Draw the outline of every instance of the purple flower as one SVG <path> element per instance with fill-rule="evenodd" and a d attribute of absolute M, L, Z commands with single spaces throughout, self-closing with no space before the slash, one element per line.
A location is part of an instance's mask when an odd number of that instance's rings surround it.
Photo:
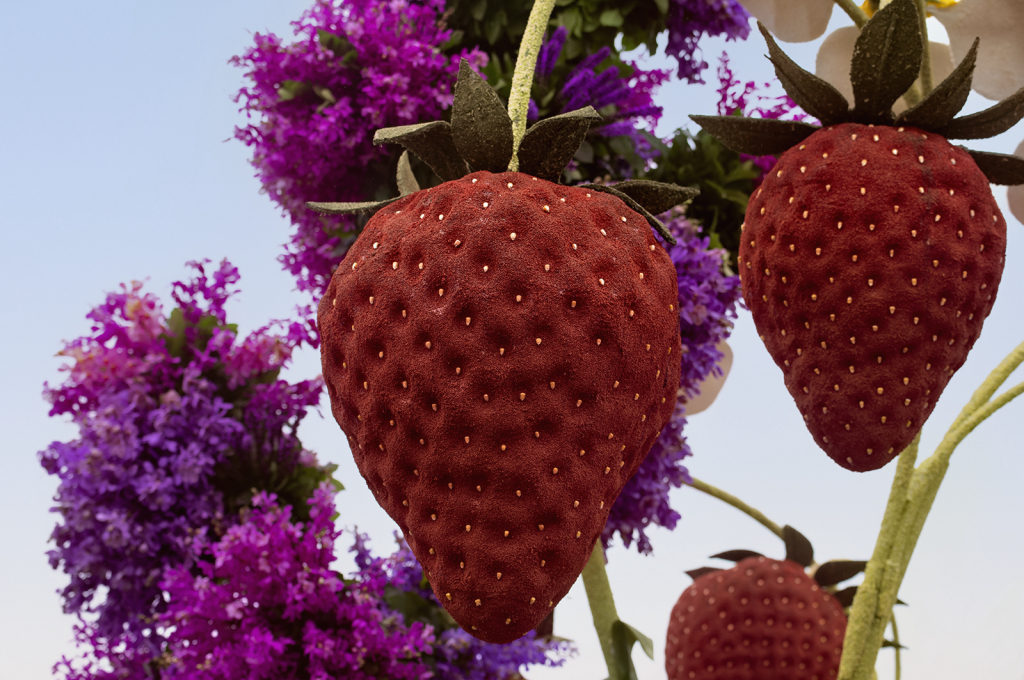
<path fill-rule="evenodd" d="M 676 58 L 678 64 L 677 77 L 692 83 L 704 83 L 700 73 L 709 66 L 700 56 L 699 41 L 703 35 L 714 36 L 725 35 L 728 40 L 744 40 L 748 37 L 750 14 L 735 0 L 672 0 L 669 9 L 667 54 Z"/>
<path fill-rule="evenodd" d="M 710 239 L 699 235 L 698 231 L 678 210 L 661 216 L 678 243 L 667 249 L 677 271 L 682 345 L 680 398 L 672 417 L 633 477 L 626 484 L 611 510 L 602 537 L 606 548 L 617 531 L 627 548 L 635 539 L 639 552 L 652 553 L 652 547 L 645 530 L 654 524 L 672 530 L 681 516 L 669 504 L 669 490 L 691 481 L 682 460 L 692 454 L 682 434 L 685 423 L 685 399 L 698 393 L 701 381 L 713 374 L 720 374 L 718 363 L 723 357 L 715 346 L 730 335 L 741 293 L 739 277 L 726 275 L 723 270 L 724 251 L 709 249 Z"/>
<path fill-rule="evenodd" d="M 254 122 L 236 129 L 235 137 L 253 149 L 252 164 L 265 192 L 288 214 L 295 230 L 280 261 L 297 279 L 298 287 L 318 298 L 361 226 L 352 216 L 320 216 L 304 207 L 307 201 L 358 201 L 372 199 L 377 188 L 393 182 L 392 149 L 371 144 L 376 129 L 437 119 L 450 104 L 460 57 L 466 57 L 478 68 L 487 63 L 486 55 L 474 49 L 449 58 L 438 51 L 452 33 L 442 25 L 443 0 L 347 0 L 343 2 L 320 0 L 294 24 L 295 41 L 287 44 L 273 34 L 255 34 L 255 46 L 231 61 L 245 70 L 250 84 L 240 90 L 235 99 Z"/>
<path fill-rule="evenodd" d="M 539 53 L 535 70 L 536 78 L 545 79 L 550 76 L 553 70 L 568 35 L 568 29 L 564 26 L 559 26 L 549 38 L 543 42 L 541 49 Z"/>

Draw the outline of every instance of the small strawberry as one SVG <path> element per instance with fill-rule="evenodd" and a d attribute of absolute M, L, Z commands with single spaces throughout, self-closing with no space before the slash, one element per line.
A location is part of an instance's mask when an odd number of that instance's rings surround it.
<path fill-rule="evenodd" d="M 355 460 L 375 498 L 401 528 L 440 601 L 465 630 L 489 642 L 508 643 L 536 627 L 572 586 L 591 554 L 612 505 L 673 412 L 679 380 L 681 350 L 674 266 L 651 232 L 654 219 L 634 198 L 659 211 L 689 196 L 686 189 L 631 181 L 610 189 L 598 186 L 568 187 L 555 183 L 595 115 L 591 109 L 540 122 L 528 131 L 518 154 L 520 172 L 504 172 L 511 150 L 510 122 L 493 92 L 464 63 L 457 86 L 452 121 L 380 131 L 378 139 L 402 143 L 432 167 L 445 183 L 420 192 L 404 156 L 398 172 L 403 198 L 374 205 L 314 204 L 321 211 L 377 210 L 334 275 L 319 308 L 323 371 L 335 418 L 348 437 Z"/>
<path fill-rule="evenodd" d="M 739 253 L 743 293 L 762 339 L 780 369 L 815 441 L 841 466 L 858 472 L 880 468 L 901 452 L 920 430 L 953 373 L 963 364 L 993 306 L 1004 263 L 1007 229 L 988 183 L 1024 183 L 1024 159 L 952 147 L 945 139 L 988 137 L 1006 130 L 1024 116 L 1024 90 L 985 112 L 954 119 L 968 96 L 978 42 L 958 68 L 919 104 L 895 118 L 890 107 L 916 79 L 921 59 L 921 36 L 913 0 L 895 0 L 865 25 L 854 52 L 852 74 L 856 103 L 852 111 L 838 90 L 792 63 L 762 27 L 778 75 L 792 97 L 825 125 L 725 117 L 693 117 L 730 147 L 749 153 L 782 153 L 748 205 Z"/>

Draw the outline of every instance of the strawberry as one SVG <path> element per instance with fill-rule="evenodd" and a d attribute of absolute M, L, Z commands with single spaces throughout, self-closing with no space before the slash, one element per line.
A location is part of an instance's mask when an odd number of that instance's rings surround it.
<path fill-rule="evenodd" d="M 775 560 L 759 555 L 740 560 L 733 569 L 709 571 L 700 576 L 683 592 L 672 611 L 667 634 L 666 669 L 669 680 L 695 680 L 705 678 L 728 678 L 732 680 L 825 680 L 836 677 L 847 623 L 841 604 L 806 573 L 801 565 L 789 560 Z"/>
<path fill-rule="evenodd" d="M 858 39 L 851 72 L 856 101 L 853 110 L 832 86 L 794 65 L 762 27 L 777 73 L 793 99 L 823 122 L 823 127 L 787 121 L 693 117 L 739 152 L 782 154 L 748 204 L 739 253 L 743 292 L 762 340 L 778 367 L 816 443 L 838 464 L 855 472 L 880 468 L 897 456 L 916 436 L 954 372 L 964 363 L 994 302 L 1004 264 L 1007 228 L 988 183 L 1024 183 L 1024 159 L 952 147 L 947 138 L 983 138 L 1006 130 L 1024 116 L 1024 89 L 986 112 L 954 119 L 968 95 L 978 42 L 958 68 L 919 104 L 896 117 L 890 108 L 915 80 L 920 66 L 921 36 L 913 0 L 895 0 L 867 23 Z"/>
<path fill-rule="evenodd" d="M 313 204 L 320 211 L 376 210 L 334 275 L 318 308 L 323 370 L 335 418 L 347 436 L 354 458 L 374 497 L 400 527 L 440 601 L 464 629 L 486 642 L 509 643 L 536 627 L 568 591 L 589 559 L 612 505 L 672 414 L 679 381 L 681 349 L 674 266 L 651 232 L 651 216 L 636 200 L 660 209 L 690 193 L 639 181 L 616 186 L 564 187 L 555 182 L 578 143 L 594 115 L 592 110 L 535 125 L 527 134 L 518 155 L 521 172 L 507 172 L 502 130 L 479 129 L 478 121 L 509 121 L 495 95 L 464 65 L 457 84 L 452 124 L 431 123 L 379 132 L 380 139 L 402 143 L 426 160 L 446 182 L 420 191 L 403 155 L 398 182 L 406 196 L 379 204 Z"/>

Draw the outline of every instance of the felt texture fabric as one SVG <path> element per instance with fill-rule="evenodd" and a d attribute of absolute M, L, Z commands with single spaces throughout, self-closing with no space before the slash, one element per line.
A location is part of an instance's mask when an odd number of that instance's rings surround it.
<path fill-rule="evenodd" d="M 744 559 L 731 569 L 712 572 L 699 577 L 683 592 L 672 611 L 669 623 L 665 653 L 668 680 L 700 680 L 726 677 L 737 680 L 801 680 L 834 678 L 838 670 L 847 621 L 840 604 L 794 562 L 775 560 L 761 556 Z"/>
<path fill-rule="evenodd" d="M 424 570 L 438 599 L 464 629 L 487 642 L 506 643 L 535 628 L 571 587 L 585 565 L 615 499 L 635 471 L 673 412 L 679 380 L 681 344 L 675 268 L 643 217 L 609 194 L 558 185 L 524 174 L 479 172 L 400 199 L 374 215 L 335 273 L 319 308 L 323 371 L 336 420 L 347 435 L 357 465 L 378 502 L 398 524 Z"/>
<path fill-rule="evenodd" d="M 816 442 L 841 466 L 858 472 L 880 468 L 903 450 L 921 428 L 953 373 L 962 365 L 993 305 L 1004 264 L 1007 228 L 986 179 L 968 153 L 938 135 L 913 128 L 844 124 L 823 129 L 782 155 L 748 205 L 739 254 L 743 293 L 764 343 L 785 376 L 785 382 Z"/>

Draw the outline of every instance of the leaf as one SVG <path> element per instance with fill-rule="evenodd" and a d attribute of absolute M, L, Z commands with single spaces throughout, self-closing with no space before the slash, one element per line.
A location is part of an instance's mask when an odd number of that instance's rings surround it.
<path fill-rule="evenodd" d="M 920 73 L 923 45 L 915 0 L 894 0 L 865 24 L 855 44 L 851 66 L 851 82 L 854 94 L 854 117 L 859 122 L 889 122 L 893 119 L 891 107 L 914 83 Z"/>
<path fill-rule="evenodd" d="M 599 18 L 600 25 L 610 27 L 620 27 L 623 23 L 623 18 L 621 13 L 616 9 L 609 9 L 602 12 Z"/>
<path fill-rule="evenodd" d="M 968 53 L 956 68 L 916 106 L 902 113 L 897 119 L 895 124 L 920 127 L 929 130 L 939 129 L 950 123 L 966 102 L 971 89 L 971 82 L 976 63 L 977 52 L 980 40 L 976 38 Z"/>
<path fill-rule="evenodd" d="M 776 74 L 785 90 L 794 101 L 809 114 L 820 120 L 823 127 L 845 121 L 849 113 L 849 105 L 845 97 L 829 83 L 799 66 L 781 50 L 764 25 L 758 22 L 758 26 L 767 43 L 770 55 L 769 59 L 774 66 Z"/>
<path fill-rule="evenodd" d="M 579 188 L 584 188 L 611 194 L 623 201 L 628 206 L 636 212 L 644 216 L 648 222 L 661 236 L 665 241 L 672 245 L 676 245 L 677 242 L 675 238 L 660 221 L 633 199 L 627 195 L 610 186 L 595 184 L 579 185 Z"/>
<path fill-rule="evenodd" d="M 754 551 L 741 549 L 722 552 L 711 556 L 711 558 L 728 560 L 731 561 L 738 562 L 751 557 L 759 557 L 763 556 L 762 554 Z"/>
<path fill-rule="evenodd" d="M 355 59 L 358 55 L 353 45 L 346 37 L 337 35 L 318 28 L 317 33 L 320 44 L 334 54 L 336 58 L 340 59 L 342 63 L 346 65 Z"/>
<path fill-rule="evenodd" d="M 652 640 L 636 629 L 620 620 L 616 620 L 612 625 L 612 645 L 617 677 L 622 680 L 636 680 L 637 676 L 631 657 L 632 650 L 634 643 L 639 642 L 646 655 L 650 658 L 654 659 L 654 649 Z"/>
<path fill-rule="evenodd" d="M 783 528 L 783 538 L 787 549 L 786 559 L 806 567 L 810 566 L 813 561 L 813 548 L 809 540 L 791 526 L 785 525 Z"/>
<path fill-rule="evenodd" d="M 526 131 L 518 151 L 519 171 L 557 184 L 564 169 L 579 151 L 592 121 L 601 120 L 600 116 L 590 105 L 585 108 L 551 117 L 537 122 Z"/>
<path fill-rule="evenodd" d="M 460 156 L 453 139 L 451 125 L 445 121 L 434 121 L 420 124 L 379 129 L 374 135 L 373 144 L 395 143 L 400 144 L 427 164 L 442 181 L 449 181 L 460 178 L 468 172 L 465 161 Z"/>
<path fill-rule="evenodd" d="M 453 628 L 458 625 L 446 610 L 415 593 L 404 591 L 388 583 L 385 587 L 383 599 L 388 606 L 395 611 L 402 614 L 408 624 L 414 621 L 419 621 L 433 625 L 436 629 L 442 631 Z"/>
<path fill-rule="evenodd" d="M 355 202 L 351 203 L 333 202 L 307 202 L 306 207 L 324 215 L 367 213 L 371 214 L 375 213 L 382 208 L 396 201 L 400 200 L 401 196 L 382 201 L 374 202 Z"/>
<path fill-rule="evenodd" d="M 882 648 L 890 648 L 897 647 L 902 650 L 903 649 L 909 649 L 902 645 L 890 640 L 884 639 L 881 645 Z"/>
<path fill-rule="evenodd" d="M 795 146 L 821 128 L 801 122 L 768 119 L 745 118 L 738 116 L 705 116 L 693 115 L 689 117 L 727 147 L 737 152 L 755 155 L 778 155 Z"/>
<path fill-rule="evenodd" d="M 419 191 L 420 187 L 413 173 L 409 158 L 409 151 L 405 150 L 400 157 L 397 168 L 397 184 L 401 197 Z"/>
<path fill-rule="evenodd" d="M 853 586 L 844 589 L 833 594 L 833 596 L 843 608 L 847 608 L 851 606 L 859 586 Z"/>
<path fill-rule="evenodd" d="M 864 571 L 867 561 L 839 560 L 833 560 L 820 565 L 815 572 L 814 577 L 815 581 L 821 586 L 831 586 L 846 580 Z"/>
<path fill-rule="evenodd" d="M 1024 86 L 1009 97 L 989 108 L 982 111 L 952 120 L 947 126 L 935 131 L 949 139 L 979 139 L 992 137 L 1008 130 L 1024 117 Z"/>
<path fill-rule="evenodd" d="M 512 122 L 496 93 L 470 66 L 466 59 L 462 58 L 452 106 L 452 137 L 460 155 L 474 171 L 484 170 L 495 173 L 506 172 L 511 157 L 513 144 Z"/>
<path fill-rule="evenodd" d="M 684 572 L 695 581 L 708 574 L 723 571 L 719 568 L 709 567 L 703 567 L 696 569 Z"/>
<path fill-rule="evenodd" d="M 312 87 L 308 84 L 303 82 L 291 80 L 285 80 L 278 89 L 277 93 L 281 101 L 289 101 L 295 99 L 312 92 Z"/>
<path fill-rule="evenodd" d="M 678 185 L 648 180 L 627 180 L 614 185 L 617 190 L 629 196 L 653 214 L 659 214 L 665 212 L 694 198 L 700 193 L 698 189 L 683 187 Z"/>
<path fill-rule="evenodd" d="M 1024 159 L 1013 155 L 1002 154 L 965 149 L 972 157 L 989 182 L 998 185 L 1017 185 L 1024 184 Z"/>

